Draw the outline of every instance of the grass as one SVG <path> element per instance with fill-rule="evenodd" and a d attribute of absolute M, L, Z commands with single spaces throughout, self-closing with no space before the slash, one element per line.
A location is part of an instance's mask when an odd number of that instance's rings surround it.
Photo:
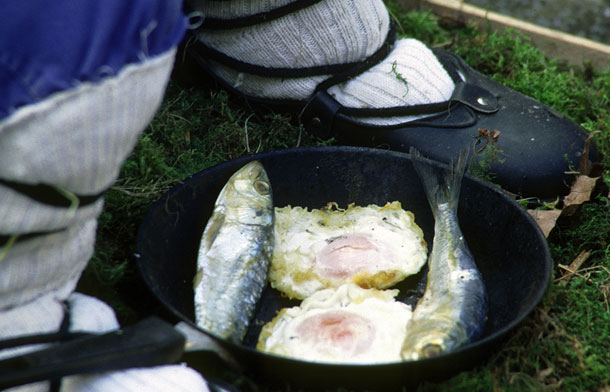
<path fill-rule="evenodd" d="M 137 228 L 147 210 L 168 189 L 193 173 L 226 160 L 261 151 L 325 143 L 302 131 L 289 115 L 254 110 L 222 91 L 212 92 L 190 88 L 171 82 L 164 101 L 154 120 L 144 132 L 137 146 L 123 167 L 119 179 L 107 195 L 105 209 L 100 218 L 96 252 L 81 280 L 79 290 L 99 297 L 113 306 L 123 324 L 129 324 L 154 312 L 138 279 L 133 255 Z M 610 210 L 607 194 L 599 193 L 573 216 L 561 219 L 548 240 L 555 264 L 553 282 L 544 300 L 533 313 L 485 363 L 442 383 L 421 385 L 419 391 L 610 391 L 607 379 L 610 368 Z M 581 67 L 571 67 L 555 59 L 548 59 L 522 35 L 510 31 L 503 34 L 484 31 L 442 20 L 427 12 L 404 13 L 396 3 L 388 2 L 389 9 L 399 24 L 399 34 L 417 38 L 431 46 L 439 46 L 456 52 L 477 70 L 564 113 L 589 131 L 602 131 L 596 137 L 597 145 L 606 158 L 602 175 L 606 186 L 610 184 L 607 158 L 610 154 L 610 69 L 596 71 L 586 64 Z M 592 253 L 579 272 L 565 285 L 559 280 L 565 272 L 559 265 L 567 265 L 584 249 Z"/>

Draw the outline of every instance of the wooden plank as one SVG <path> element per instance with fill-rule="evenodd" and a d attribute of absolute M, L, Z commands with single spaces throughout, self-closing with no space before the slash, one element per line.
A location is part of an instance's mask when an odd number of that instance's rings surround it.
<path fill-rule="evenodd" d="M 471 5 L 459 0 L 396 0 L 407 9 L 422 7 L 430 10 L 441 17 L 472 24 L 481 28 L 489 27 L 500 32 L 510 28 L 521 32 L 530 37 L 533 43 L 549 57 L 562 59 L 573 65 L 581 66 L 585 62 L 590 62 L 595 68 L 604 69 L 610 66 L 610 46 L 601 43 L 537 25 Z"/>

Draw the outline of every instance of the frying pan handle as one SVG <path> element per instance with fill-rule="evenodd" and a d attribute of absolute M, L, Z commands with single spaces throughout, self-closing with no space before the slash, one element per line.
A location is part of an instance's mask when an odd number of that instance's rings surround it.
<path fill-rule="evenodd" d="M 26 384 L 33 382 L 58 378 L 63 376 L 87 373 L 94 373 L 138 367 L 148 367 L 171 363 L 178 361 L 184 352 L 185 340 L 184 335 L 174 329 L 172 325 L 153 317 L 111 333 L 99 335 L 90 335 L 54 345 L 45 349 L 0 361 L 0 389 Z"/>
<path fill-rule="evenodd" d="M 241 371 L 243 366 L 235 359 L 231 353 L 209 336 L 200 331 L 191 325 L 183 321 L 182 321 L 175 325 L 175 329 L 184 335 L 187 341 L 186 348 L 186 352 L 191 352 L 204 351 L 213 352 L 230 365 L 236 370 Z"/>

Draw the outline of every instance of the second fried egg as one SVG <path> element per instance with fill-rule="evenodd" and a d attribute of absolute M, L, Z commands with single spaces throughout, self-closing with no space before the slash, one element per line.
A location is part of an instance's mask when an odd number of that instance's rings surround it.
<path fill-rule="evenodd" d="M 337 288 L 320 290 L 302 302 L 300 306 L 282 309 L 274 319 L 264 326 L 259 338 L 257 349 L 262 351 L 309 361 L 335 363 L 377 363 L 401 361 L 400 352 L 406 333 L 407 324 L 412 314 L 410 306 L 395 300 L 398 290 L 363 289 L 351 282 Z"/>
<path fill-rule="evenodd" d="M 292 298 L 303 299 L 321 289 L 339 286 L 346 283 L 354 283 L 364 288 L 387 288 L 418 272 L 427 260 L 427 246 L 422 231 L 415 222 L 413 214 L 404 210 L 398 200 L 382 206 L 373 205 L 363 206 L 350 205 L 347 209 L 340 209 L 331 202 L 326 208 L 309 210 L 305 208 L 289 206 L 275 209 L 275 243 L 269 278 L 272 286 Z"/>

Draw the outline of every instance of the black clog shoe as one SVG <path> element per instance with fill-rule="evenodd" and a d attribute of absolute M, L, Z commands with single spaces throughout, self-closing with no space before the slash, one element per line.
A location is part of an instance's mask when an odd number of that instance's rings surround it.
<path fill-rule="evenodd" d="M 501 150 L 495 161 L 475 153 L 475 159 L 486 161 L 488 173 L 492 181 L 508 191 L 524 197 L 551 199 L 567 194 L 573 177 L 569 172 L 578 166 L 588 134 L 580 126 L 548 106 L 494 81 L 471 68 L 458 56 L 448 51 L 433 49 L 435 54 L 454 81 L 455 87 L 452 97 L 448 101 L 439 103 L 378 109 L 349 108 L 342 105 L 327 92 L 329 88 L 363 72 L 386 58 L 395 41 L 395 29 L 392 23 L 386 41 L 375 53 L 361 62 L 295 69 L 269 68 L 241 62 L 205 45 L 196 39 L 188 40 L 181 55 L 182 76 L 197 84 L 223 88 L 252 102 L 275 110 L 296 112 L 305 129 L 322 138 L 334 138 L 339 144 L 382 148 L 407 152 L 412 145 L 428 158 L 447 163 L 454 159 L 462 149 L 486 142 L 485 137 L 497 136 L 497 143 L 491 143 L 490 147 Z M 276 100 L 244 95 L 215 75 L 210 59 L 243 72 L 276 77 L 302 77 L 318 75 L 334 75 L 318 85 L 308 101 Z M 359 120 L 364 117 L 391 117 L 408 115 L 426 116 L 425 118 L 396 125 L 373 125 Z M 590 161 L 597 162 L 600 156 L 592 142 L 588 153 Z M 227 21 L 216 23 L 214 28 L 232 27 Z"/>
<path fill-rule="evenodd" d="M 305 128 L 324 138 L 334 137 L 341 144 L 376 147 L 407 152 L 412 145 L 420 150 L 425 157 L 447 163 L 456 157 L 461 149 L 478 143 L 487 143 L 490 134 L 494 133 L 498 141 L 490 148 L 496 148 L 498 153 L 495 161 L 475 155 L 475 159 L 488 159 L 490 173 L 494 183 L 511 192 L 522 196 L 546 199 L 567 194 L 573 176 L 567 173 L 578 167 L 588 134 L 583 128 L 550 107 L 494 81 L 471 68 L 458 55 L 442 50 L 433 50 L 437 57 L 454 80 L 455 89 L 449 101 L 440 103 L 380 109 L 355 109 L 342 106 L 325 90 L 318 90 L 307 104 L 300 117 Z M 402 115 L 428 115 L 422 119 L 390 126 L 376 126 L 358 120 L 364 117 L 400 116 Z M 591 145 L 588 158 L 594 163 L 600 159 L 595 146 Z"/>

